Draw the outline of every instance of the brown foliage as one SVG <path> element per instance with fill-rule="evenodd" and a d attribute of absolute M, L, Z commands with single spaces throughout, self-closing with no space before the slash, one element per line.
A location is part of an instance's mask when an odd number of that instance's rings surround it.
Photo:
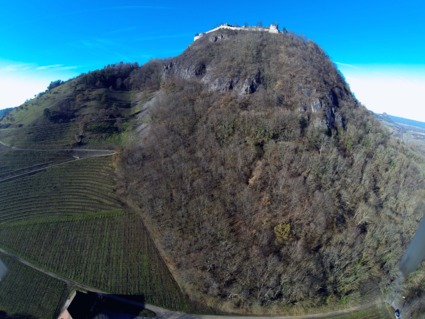
<path fill-rule="evenodd" d="M 323 305 L 335 300 L 355 300 L 389 284 L 395 275 L 398 261 L 421 214 L 416 208 L 422 201 L 417 198 L 425 188 L 423 180 L 423 160 L 406 147 L 393 141 L 387 132 L 352 96 L 342 78 L 322 51 L 312 42 L 301 41 L 290 35 L 233 35 L 234 39 L 211 44 L 203 37 L 180 57 L 170 62 L 174 69 L 161 83 L 163 99 L 158 99 L 152 110 L 152 124 L 143 144 L 125 151 L 122 158 L 123 178 L 126 194 L 136 201 L 154 225 L 160 244 L 176 268 L 193 298 L 218 306 L 224 303 L 236 310 L 272 305 L 309 307 Z M 219 91 L 208 85 L 218 78 L 229 78 L 240 81 L 254 74 L 260 74 L 259 85 L 252 95 L 242 95 L 235 90 Z M 205 64 L 205 73 L 192 75 L 190 65 L 200 61 Z"/>

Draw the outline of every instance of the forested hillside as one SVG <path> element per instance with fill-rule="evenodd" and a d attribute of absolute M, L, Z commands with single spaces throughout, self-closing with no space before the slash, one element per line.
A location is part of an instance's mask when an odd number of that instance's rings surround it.
<path fill-rule="evenodd" d="M 139 205 L 183 289 L 196 299 L 225 310 L 255 312 L 279 312 L 282 307 L 308 308 L 326 305 L 354 303 L 379 296 L 397 275 L 397 264 L 423 213 L 425 189 L 424 176 L 424 160 L 407 146 L 391 138 L 389 133 L 352 95 L 345 81 L 321 49 L 313 43 L 289 34 L 272 35 L 229 31 L 216 34 L 198 40 L 180 56 L 165 63 L 160 90 L 153 99 L 149 115 L 150 128 L 142 134 L 141 144 L 126 150 L 122 158 L 122 191 Z"/>

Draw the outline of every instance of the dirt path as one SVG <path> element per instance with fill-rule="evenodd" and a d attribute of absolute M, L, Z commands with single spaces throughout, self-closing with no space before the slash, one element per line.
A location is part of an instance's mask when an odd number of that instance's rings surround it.
<path fill-rule="evenodd" d="M 362 310 L 366 310 L 373 307 L 382 305 L 383 304 L 382 300 L 370 303 L 348 308 L 343 310 L 321 313 L 305 315 L 293 316 L 255 316 L 233 315 L 197 315 L 189 314 L 167 310 L 162 308 L 151 305 L 146 305 L 146 308 L 156 313 L 158 318 L 165 319 L 165 318 L 182 319 L 257 319 L 261 318 L 276 319 L 310 319 L 329 318 L 351 313 L 357 311 Z"/>
<path fill-rule="evenodd" d="M 6 149 L 14 151 L 22 151 L 43 152 L 77 152 L 85 153 L 83 152 L 93 153 L 97 153 L 104 156 L 107 155 L 112 155 L 116 153 L 114 150 L 106 149 L 88 149 L 76 148 L 50 149 L 24 148 L 20 148 L 13 146 L 9 146 L 5 144 L 0 141 L 0 146 L 1 144 L 2 149 Z"/>
<path fill-rule="evenodd" d="M 269 316 L 266 318 L 275 319 L 305 319 L 324 318 L 328 318 L 337 316 L 351 313 L 356 311 L 369 309 L 382 304 L 382 301 L 375 301 L 370 303 L 348 308 L 341 310 L 323 313 L 312 314 L 299 316 Z M 196 318 L 207 319 L 216 319 L 220 318 L 233 319 L 241 319 L 241 316 L 223 316 L 200 315 Z M 243 316 L 243 319 L 258 319 L 258 316 Z"/>
<path fill-rule="evenodd" d="M 112 155 L 116 153 L 114 150 L 106 149 L 95 149 L 73 148 L 65 148 L 51 149 L 29 148 L 21 148 L 13 146 L 10 146 L 0 140 L 0 149 L 4 149 L 16 151 L 24 151 L 45 152 L 60 152 L 58 151 L 65 152 L 90 152 L 102 154 L 105 156 L 107 154 Z"/>

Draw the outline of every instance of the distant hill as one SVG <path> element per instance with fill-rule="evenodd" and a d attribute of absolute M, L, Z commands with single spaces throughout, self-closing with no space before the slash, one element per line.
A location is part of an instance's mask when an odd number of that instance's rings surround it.
<path fill-rule="evenodd" d="M 425 122 L 415 121 L 416 120 L 406 119 L 401 117 L 391 116 L 393 115 L 388 115 L 388 116 L 392 121 L 405 125 L 416 127 L 420 128 L 425 129 Z"/>
<path fill-rule="evenodd" d="M 264 30 L 218 29 L 199 38 L 178 57 L 162 60 L 154 60 L 144 65 L 121 63 L 85 74 L 57 86 L 12 111 L 0 120 L 0 195 L 0 247 L 60 275 L 97 289 L 122 294 L 143 294 L 147 302 L 185 311 L 214 311 L 244 314 L 297 314 L 337 309 L 384 299 L 398 275 L 398 263 L 422 216 L 425 205 L 425 159 L 420 153 L 394 135 L 401 125 L 393 125 L 393 131 L 387 129 L 357 101 L 334 64 L 317 44 L 290 32 L 270 33 Z M 421 269 L 402 286 L 408 302 L 418 314 L 425 309 L 418 301 L 425 296 L 425 290 L 421 282 L 425 269 Z M 9 297 L 8 302 L 14 305 L 16 298 Z"/>
<path fill-rule="evenodd" d="M 414 146 L 418 150 L 425 154 L 425 123 L 423 122 L 407 119 L 390 115 L 383 113 L 385 114 L 375 114 L 378 119 L 387 127 L 388 127 L 393 135 L 398 138 Z"/>
<path fill-rule="evenodd" d="M 0 109 L 0 117 L 4 116 L 5 115 L 14 109 L 12 108 L 7 108 L 3 109 Z"/>
<path fill-rule="evenodd" d="M 404 118 L 391 115 L 384 113 L 382 114 L 375 114 L 378 119 L 385 123 L 385 122 L 390 123 L 394 123 L 398 125 L 409 126 L 417 129 L 421 129 L 425 130 L 425 122 L 422 122 L 414 120 Z"/>

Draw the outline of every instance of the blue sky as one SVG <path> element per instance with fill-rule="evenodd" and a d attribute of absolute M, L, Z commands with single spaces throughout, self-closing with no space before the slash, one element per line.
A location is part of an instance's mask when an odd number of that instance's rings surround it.
<path fill-rule="evenodd" d="M 0 1 L 0 108 L 18 105 L 46 88 L 50 81 L 58 79 L 65 80 L 91 70 L 122 61 L 144 63 L 150 59 L 177 56 L 192 42 L 195 33 L 206 31 L 221 23 L 256 25 L 260 20 L 265 26 L 277 21 L 280 26 L 313 40 L 323 48 L 344 74 L 357 98 L 371 110 L 425 121 L 425 24 L 423 20 L 425 1 L 336 1 L 332 0 L 312 1 L 211 1 L 207 4 L 197 1 L 147 1 L 125 0 L 118 1 L 44 0 Z"/>

